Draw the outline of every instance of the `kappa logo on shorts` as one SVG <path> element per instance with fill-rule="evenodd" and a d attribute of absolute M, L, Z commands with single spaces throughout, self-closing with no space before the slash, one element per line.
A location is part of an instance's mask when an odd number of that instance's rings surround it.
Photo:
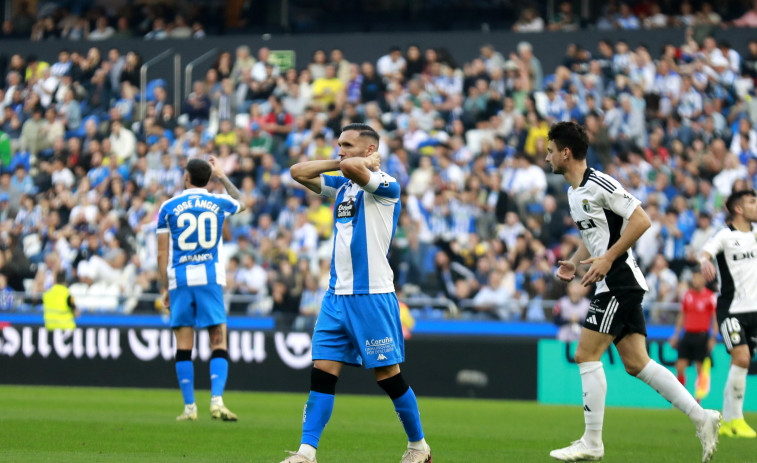
<path fill-rule="evenodd" d="M 387 360 L 387 357 L 383 354 L 379 354 L 377 360 L 381 361 L 383 360 Z"/>

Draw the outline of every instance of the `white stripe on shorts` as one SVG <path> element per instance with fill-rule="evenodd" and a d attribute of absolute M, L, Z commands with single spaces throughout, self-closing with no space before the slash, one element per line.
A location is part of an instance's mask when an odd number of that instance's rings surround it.
<path fill-rule="evenodd" d="M 720 327 L 722 337 L 725 345 L 726 345 L 727 349 L 729 352 L 733 349 L 732 342 L 730 338 L 730 334 L 728 331 L 727 327 L 728 319 L 724 320 Z"/>
<path fill-rule="evenodd" d="M 609 332 L 613 318 L 619 304 L 614 296 L 612 296 L 608 304 L 600 329 L 600 333 L 609 333 Z"/>

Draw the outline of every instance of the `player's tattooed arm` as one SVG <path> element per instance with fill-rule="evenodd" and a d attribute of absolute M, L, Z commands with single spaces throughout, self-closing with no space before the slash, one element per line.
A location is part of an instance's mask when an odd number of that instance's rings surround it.
<path fill-rule="evenodd" d="M 239 203 L 239 212 L 240 212 L 246 209 L 246 204 L 242 199 L 242 195 L 238 188 L 231 182 L 225 174 L 220 164 L 214 156 L 210 156 L 209 161 L 212 168 L 212 172 L 224 186 L 230 196 Z"/>
<path fill-rule="evenodd" d="M 224 174 L 223 176 L 219 177 L 219 181 L 223 184 L 229 195 L 238 202 L 240 206 L 239 210 L 240 212 L 246 209 L 246 205 L 242 198 L 241 192 L 239 190 Z"/>

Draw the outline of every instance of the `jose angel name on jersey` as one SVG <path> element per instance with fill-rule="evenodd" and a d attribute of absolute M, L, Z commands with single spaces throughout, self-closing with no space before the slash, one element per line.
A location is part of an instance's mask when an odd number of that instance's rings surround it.
<path fill-rule="evenodd" d="M 631 195 L 614 178 L 588 167 L 578 188 L 569 187 L 568 194 L 571 215 L 591 256 L 596 257 L 601 256 L 616 243 L 628 224 L 628 220 L 641 202 Z M 605 278 L 596 285 L 596 295 L 608 291 L 629 290 L 647 291 L 647 287 L 645 279 L 634 258 L 630 248 L 625 254 L 617 258 Z"/>
<path fill-rule="evenodd" d="M 729 226 L 718 231 L 704 246 L 702 250 L 716 258 L 720 284 L 720 291 L 717 308 L 719 314 L 729 313 L 731 314 L 753 312 L 757 312 L 757 231 L 743 232 Z"/>

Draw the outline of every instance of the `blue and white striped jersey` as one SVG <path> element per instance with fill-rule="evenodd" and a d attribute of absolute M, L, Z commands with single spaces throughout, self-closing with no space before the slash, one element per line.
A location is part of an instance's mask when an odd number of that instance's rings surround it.
<path fill-rule="evenodd" d="M 368 294 L 377 294 L 394 292 L 393 273 L 388 260 L 388 255 L 401 210 L 399 182 L 384 172 L 372 172 L 369 183 L 362 187 L 344 177 L 321 175 L 321 195 L 336 199 L 334 211 L 335 224 L 334 229 L 334 240 L 329 287 L 329 292 L 339 295 Z"/>
<path fill-rule="evenodd" d="M 226 282 L 225 270 L 221 258 L 223 242 L 221 232 L 225 218 L 240 211 L 240 204 L 228 195 L 211 194 L 204 188 L 186 189 L 173 198 L 164 202 L 159 211 L 158 218 L 157 233 L 169 233 L 169 250 L 168 269 L 169 289 L 185 286 L 196 286 L 214 284 L 225 286 Z"/>

